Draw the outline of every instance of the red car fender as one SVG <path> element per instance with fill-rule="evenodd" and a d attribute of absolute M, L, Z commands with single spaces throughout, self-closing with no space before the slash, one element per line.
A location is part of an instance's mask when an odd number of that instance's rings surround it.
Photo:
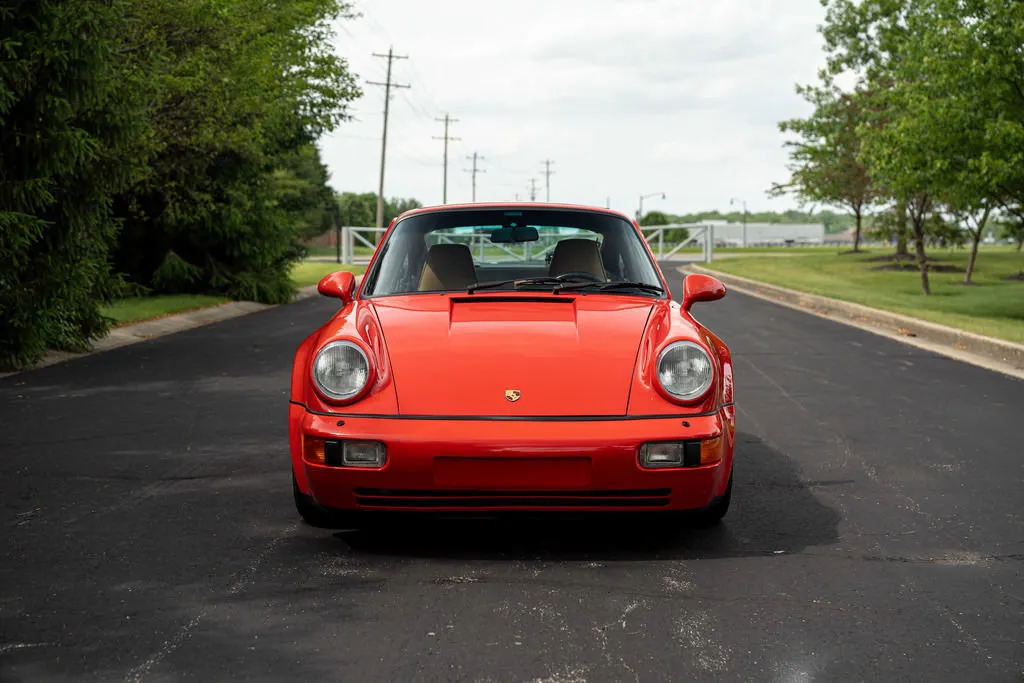
<path fill-rule="evenodd" d="M 356 300 L 346 306 L 329 321 L 301 343 L 294 356 L 289 407 L 289 440 L 293 468 L 300 491 L 309 492 L 302 463 L 301 420 L 307 410 L 324 413 L 398 414 L 398 404 L 385 343 L 377 317 L 370 302 Z M 373 386 L 356 401 L 348 404 L 332 402 L 322 397 L 315 391 L 311 378 L 312 363 L 315 352 L 331 341 L 343 339 L 357 340 L 364 349 L 368 349 L 371 361 L 374 365 Z"/>
<path fill-rule="evenodd" d="M 629 399 L 628 415 L 705 413 L 717 411 L 721 372 L 720 361 L 713 346 L 704 335 L 703 329 L 690 318 L 680 315 L 678 304 L 667 301 L 659 301 L 653 306 L 640 342 L 634 369 Z M 656 366 L 658 355 L 668 344 L 685 340 L 694 341 L 709 349 L 713 361 L 717 361 L 715 384 L 705 397 L 694 402 L 683 403 L 668 399 L 656 385 Z"/>

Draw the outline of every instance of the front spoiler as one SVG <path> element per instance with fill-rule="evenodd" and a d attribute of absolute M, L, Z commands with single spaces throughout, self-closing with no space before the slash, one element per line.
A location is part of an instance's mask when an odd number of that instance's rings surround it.
<path fill-rule="evenodd" d="M 403 512 L 449 516 L 512 514 L 518 517 L 539 512 L 564 514 L 671 512 L 702 509 L 724 494 L 732 464 L 734 417 L 733 406 L 724 406 L 712 415 L 621 419 L 512 421 L 508 420 L 414 419 L 395 417 L 329 416 L 311 412 L 300 404 L 290 405 L 290 431 L 293 469 L 299 489 L 325 508 L 348 511 Z M 434 464 L 436 456 L 484 461 L 489 458 L 527 457 L 532 458 L 587 457 L 591 464 L 588 481 L 573 485 L 570 492 L 541 480 L 501 490 L 501 495 L 519 494 L 514 507 L 493 498 L 494 486 L 478 492 L 479 505 L 470 499 L 446 506 L 453 493 L 468 494 L 437 482 Z M 329 439 L 376 440 L 386 444 L 388 457 L 384 468 L 377 469 L 332 467 L 303 461 L 301 446 L 302 434 Z M 641 469 L 636 456 L 644 442 L 704 439 L 722 435 L 722 458 L 718 463 L 689 468 Z M 627 492 L 621 506 L 605 500 L 596 505 L 588 492 Z M 659 490 L 657 505 L 637 505 L 634 492 Z M 376 499 L 359 491 L 389 492 Z"/>

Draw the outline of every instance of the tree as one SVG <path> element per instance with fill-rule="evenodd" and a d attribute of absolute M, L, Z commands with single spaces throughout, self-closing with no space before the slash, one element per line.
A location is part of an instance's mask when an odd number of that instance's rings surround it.
<path fill-rule="evenodd" d="M 844 94 L 834 87 L 798 87 L 798 92 L 814 106 L 814 111 L 807 119 L 792 119 L 779 124 L 781 132 L 795 134 L 798 139 L 785 143 L 790 151 L 791 163 L 789 167 L 791 177 L 788 183 L 774 185 L 769 193 L 776 196 L 791 192 L 807 202 L 820 202 L 843 207 L 850 211 L 855 220 L 854 252 L 859 251 L 864 212 L 874 199 L 875 191 L 865 165 L 859 158 L 861 145 L 858 129 L 864 118 L 862 99 L 858 93 Z"/>
<path fill-rule="evenodd" d="M 344 192 L 336 197 L 340 212 L 342 225 L 356 227 L 369 227 L 375 225 L 376 215 L 376 194 L 371 192 L 362 193 Z M 388 205 L 385 201 L 385 212 Z"/>
<path fill-rule="evenodd" d="M 119 54 L 120 36 L 128 28 L 124 18 L 128 3 L 106 0 L 83 0 L 73 3 L 53 0 L 0 6 L 0 185 L 0 368 L 13 369 L 33 365 L 48 348 L 80 350 L 107 331 L 108 321 L 101 315 L 99 305 L 118 291 L 118 282 L 110 276 L 109 251 L 118 230 L 109 198 L 136 179 L 146 161 L 136 145 L 147 133 L 138 113 L 148 92 L 148 84 L 124 64 Z"/>
<path fill-rule="evenodd" d="M 876 151 L 876 161 L 915 175 L 949 211 L 971 237 L 971 250 L 964 282 L 970 283 L 987 220 L 998 203 L 1015 200 L 1011 190 L 1024 176 L 1024 70 L 1019 69 L 1019 50 L 1024 41 L 1024 5 L 1010 0 L 976 0 L 967 4 L 959 0 L 918 0 L 906 16 L 908 30 L 897 48 L 892 72 L 897 84 L 885 95 L 888 107 L 884 148 Z"/>
<path fill-rule="evenodd" d="M 346 226 L 359 227 L 369 227 L 375 225 L 376 215 L 376 194 L 371 192 L 359 193 L 345 192 L 335 197 L 340 209 L 342 224 Z M 421 203 L 413 198 L 385 198 L 383 219 L 385 226 L 404 212 L 422 207 Z"/>
<path fill-rule="evenodd" d="M 331 208 L 333 193 L 327 184 L 329 174 L 320 157 L 319 150 L 315 144 L 309 143 L 281 156 L 278 167 L 270 174 L 270 193 L 277 205 L 296 221 L 297 232 L 301 239 L 313 238 L 332 228 L 334 212 Z"/>
<path fill-rule="evenodd" d="M 1017 251 L 1021 252 L 1024 247 L 1024 221 L 1017 219 L 1013 219 L 1002 223 L 1000 233 L 1000 238 L 1011 240 L 1016 244 Z"/>
<path fill-rule="evenodd" d="M 347 117 L 347 103 L 360 94 L 345 62 L 333 54 L 330 24 L 347 13 L 349 7 L 340 0 L 296 0 L 286 3 L 268 3 L 263 0 L 134 0 L 127 19 L 134 29 L 125 36 L 125 58 L 158 87 L 144 115 L 152 131 L 153 158 L 147 175 L 118 197 L 115 206 L 124 223 L 114 261 L 119 271 L 137 283 L 162 291 L 206 292 L 272 303 L 287 301 L 294 295 L 290 279 L 291 266 L 303 255 L 299 240 L 321 201 L 329 202 L 324 176 L 308 149 L 315 140 Z M 294 182 L 301 176 L 307 185 L 300 192 Z"/>
<path fill-rule="evenodd" d="M 862 157 L 879 186 L 898 199 L 909 199 L 907 210 L 913 224 L 924 292 L 929 292 L 922 244 L 929 224 L 920 210 L 943 204 L 973 239 L 965 282 L 970 282 L 987 219 L 998 205 L 1008 211 L 1024 202 L 1024 71 L 1021 67 L 1020 47 L 1024 42 L 1024 2 L 1003 0 L 825 0 L 827 21 L 822 30 L 829 54 L 828 77 L 851 71 L 875 99 L 866 123 L 861 125 Z"/>
<path fill-rule="evenodd" d="M 650 211 L 642 217 L 639 223 L 642 226 L 657 226 L 668 225 L 672 222 L 668 215 L 659 211 Z"/>
<path fill-rule="evenodd" d="M 865 122 L 873 127 L 858 130 L 863 150 L 865 136 L 885 124 L 885 105 L 878 96 L 892 87 L 895 80 L 892 73 L 895 56 L 907 35 L 906 16 L 910 3 L 906 0 L 821 0 L 826 12 L 826 19 L 820 30 L 824 38 L 827 64 L 822 74 L 825 87 L 833 87 L 836 77 L 854 75 L 857 91 L 865 98 L 863 111 Z M 914 213 L 908 203 L 923 189 L 917 187 L 908 194 L 900 195 L 885 186 L 873 173 L 875 197 L 887 199 L 895 203 L 896 257 L 907 254 L 907 217 Z M 921 259 L 924 244 L 917 250 L 923 291 L 928 292 L 926 265 Z"/>
<path fill-rule="evenodd" d="M 400 215 L 408 211 L 423 207 L 422 203 L 413 198 L 393 198 L 390 200 L 385 199 L 385 208 L 384 217 L 386 222 L 389 223 Z"/>

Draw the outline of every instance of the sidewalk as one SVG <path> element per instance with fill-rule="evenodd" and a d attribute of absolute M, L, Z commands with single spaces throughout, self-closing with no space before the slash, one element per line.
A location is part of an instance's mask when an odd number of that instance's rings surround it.
<path fill-rule="evenodd" d="M 94 342 L 92 347 L 89 351 L 81 353 L 58 351 L 49 351 L 37 365 L 32 368 L 14 372 L 0 373 L 0 378 L 56 364 L 84 356 L 103 352 L 144 341 L 258 312 L 276 306 L 251 302 L 239 301 L 222 303 L 218 305 L 111 328 L 107 336 Z M 295 302 L 318 295 L 317 284 L 296 289 Z M 356 278 L 357 287 L 363 276 L 359 274 Z"/>

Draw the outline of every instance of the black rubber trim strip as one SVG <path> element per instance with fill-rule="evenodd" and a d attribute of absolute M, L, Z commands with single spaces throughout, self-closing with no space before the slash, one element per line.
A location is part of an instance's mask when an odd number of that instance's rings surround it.
<path fill-rule="evenodd" d="M 672 490 L 666 488 L 652 489 L 620 490 L 577 490 L 573 491 L 553 490 L 540 491 L 536 490 L 415 490 L 394 489 L 356 488 L 354 491 L 357 496 L 364 497 L 443 498 L 472 497 L 517 497 L 521 498 L 534 497 L 585 498 L 644 498 L 669 496 Z"/>
<path fill-rule="evenodd" d="M 305 408 L 309 413 L 321 416 L 336 418 L 357 418 L 409 420 L 458 421 L 511 421 L 550 422 L 629 421 L 663 419 L 679 419 L 715 416 L 721 408 L 732 406 L 733 403 L 720 404 L 717 410 L 699 413 L 636 415 L 600 415 L 578 416 L 571 415 L 513 416 L 471 416 L 429 415 L 374 414 L 364 413 L 339 413 L 318 411 L 309 408 L 303 403 L 292 400 L 288 403 Z"/>
<path fill-rule="evenodd" d="M 476 290 L 470 294 L 449 297 L 452 304 L 501 303 L 533 303 L 556 304 L 572 304 L 575 300 L 575 296 L 570 295 L 558 298 L 529 295 L 512 296 L 488 293 L 488 290 Z"/>
<path fill-rule="evenodd" d="M 624 499 L 590 498 L 503 498 L 499 497 L 414 499 L 402 498 L 368 498 L 356 497 L 356 504 L 368 507 L 417 508 L 437 508 L 446 507 L 469 508 L 504 507 L 621 507 L 626 508 L 667 506 L 671 501 L 667 498 L 646 498 Z"/>

